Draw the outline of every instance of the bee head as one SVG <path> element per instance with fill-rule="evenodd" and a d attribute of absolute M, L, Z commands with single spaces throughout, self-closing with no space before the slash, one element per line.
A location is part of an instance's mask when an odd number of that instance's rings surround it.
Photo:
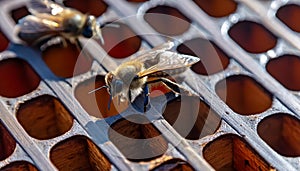
<path fill-rule="evenodd" d="M 90 38 L 95 36 L 96 38 L 100 39 L 102 44 L 104 44 L 104 42 L 101 32 L 100 26 L 97 22 L 95 17 L 91 15 L 90 14 L 87 18 L 86 23 L 84 29 L 83 27 L 82 35 L 87 38 Z"/>
<path fill-rule="evenodd" d="M 114 74 L 110 72 L 106 75 L 105 80 L 106 84 L 108 87 L 110 95 L 113 97 L 121 93 L 123 89 L 124 85 L 124 82 L 120 79 L 116 78 Z"/>
<path fill-rule="evenodd" d="M 82 34 L 84 37 L 89 38 L 93 37 L 94 35 L 94 28 L 92 28 L 96 26 L 94 26 L 96 21 L 95 22 L 95 17 L 90 15 L 90 16 L 87 17 L 86 23 L 83 29 Z"/>

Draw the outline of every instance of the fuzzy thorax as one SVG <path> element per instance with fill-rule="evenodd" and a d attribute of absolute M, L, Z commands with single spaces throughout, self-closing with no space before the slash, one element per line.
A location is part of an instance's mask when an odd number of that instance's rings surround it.
<path fill-rule="evenodd" d="M 120 65 L 115 71 L 109 72 L 106 76 L 106 83 L 110 90 L 109 90 L 112 96 L 120 95 L 120 96 L 124 97 L 128 95 L 128 91 L 130 90 L 132 96 L 132 100 L 134 100 L 136 96 L 142 92 L 142 88 L 145 84 L 147 80 L 147 77 L 140 78 L 136 78 L 137 74 L 145 69 L 143 64 L 142 63 L 130 61 L 131 62 L 126 62 Z"/>
<path fill-rule="evenodd" d="M 128 62 L 121 64 L 116 70 L 114 74 L 115 74 L 115 76 L 123 81 L 126 86 L 129 86 L 130 89 L 135 89 L 140 88 L 146 83 L 147 79 L 147 77 L 139 78 L 136 79 L 137 74 L 145 69 L 143 64 L 139 62 Z"/>

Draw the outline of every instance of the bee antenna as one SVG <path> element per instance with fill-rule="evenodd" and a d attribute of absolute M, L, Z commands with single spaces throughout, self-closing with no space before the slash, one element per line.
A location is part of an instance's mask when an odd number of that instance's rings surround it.
<path fill-rule="evenodd" d="M 89 94 L 93 93 L 103 88 L 109 88 L 107 87 L 109 86 L 106 85 L 102 86 L 87 93 Z"/>

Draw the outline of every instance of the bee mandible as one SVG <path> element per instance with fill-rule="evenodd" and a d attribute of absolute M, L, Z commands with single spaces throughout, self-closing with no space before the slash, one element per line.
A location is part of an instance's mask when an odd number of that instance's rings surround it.
<path fill-rule="evenodd" d="M 97 21 L 95 17 L 91 15 L 84 14 L 75 9 L 64 7 L 58 4 L 48 0 L 31 0 L 27 6 L 31 14 L 26 16 L 19 20 L 18 24 L 16 29 L 19 37 L 27 43 L 35 45 L 39 43 L 52 37 L 59 36 L 64 38 L 70 40 L 71 43 L 77 43 L 79 35 L 88 38 L 95 38 L 100 39 L 103 45 L 104 41 L 101 32 L 100 25 Z"/>
<path fill-rule="evenodd" d="M 146 96 L 144 103 L 144 112 L 149 102 L 149 95 L 148 84 L 157 82 L 161 82 L 164 84 L 176 93 L 185 93 L 191 95 L 189 91 L 182 86 L 166 78 L 170 74 L 178 74 L 184 72 L 187 68 L 200 60 L 198 57 L 187 55 L 179 54 L 175 52 L 167 51 L 174 46 L 174 42 L 167 42 L 133 59 L 123 63 L 114 70 L 106 74 L 105 79 L 106 85 L 98 88 L 88 93 L 91 93 L 103 88 L 107 88 L 108 92 L 110 95 L 110 99 L 109 106 L 113 97 L 118 97 L 119 101 L 123 101 L 127 100 L 132 103 L 139 94 L 144 93 Z"/>

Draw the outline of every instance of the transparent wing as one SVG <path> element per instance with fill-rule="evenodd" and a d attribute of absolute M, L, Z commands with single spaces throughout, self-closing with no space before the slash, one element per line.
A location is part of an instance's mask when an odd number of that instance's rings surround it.
<path fill-rule="evenodd" d="M 165 43 L 159 46 L 155 47 L 152 49 L 148 51 L 147 51 L 139 56 L 135 58 L 132 59 L 132 61 L 140 62 L 144 63 L 145 61 L 149 61 L 149 63 L 152 59 L 153 60 L 155 61 L 157 57 L 158 54 L 167 50 L 171 49 L 174 45 L 174 43 L 172 42 L 169 42 Z"/>
<path fill-rule="evenodd" d="M 64 7 L 63 7 L 60 5 L 48 0 L 31 0 L 28 5 L 29 10 L 32 14 L 37 15 L 44 13 L 45 14 L 49 14 L 55 16 L 60 14 L 64 11 Z"/>
<path fill-rule="evenodd" d="M 49 32 L 62 31 L 62 27 L 57 23 L 53 21 L 36 17 L 37 16 L 29 15 L 20 20 L 18 24 L 18 26 L 20 30 L 20 32 L 24 33 L 28 33 L 28 34 L 32 33 Z"/>
<path fill-rule="evenodd" d="M 151 66 L 148 64 L 147 63 L 146 69 L 142 71 L 137 74 L 140 77 L 147 76 L 153 74 L 157 72 L 163 71 L 174 70 L 188 67 L 197 62 L 200 60 L 198 57 L 196 57 L 188 55 L 184 55 L 169 51 L 163 51 L 165 52 L 161 52 L 154 57 L 155 58 L 151 57 L 150 61 L 154 62 L 151 64 Z M 147 59 L 144 61 L 147 62 Z"/>

